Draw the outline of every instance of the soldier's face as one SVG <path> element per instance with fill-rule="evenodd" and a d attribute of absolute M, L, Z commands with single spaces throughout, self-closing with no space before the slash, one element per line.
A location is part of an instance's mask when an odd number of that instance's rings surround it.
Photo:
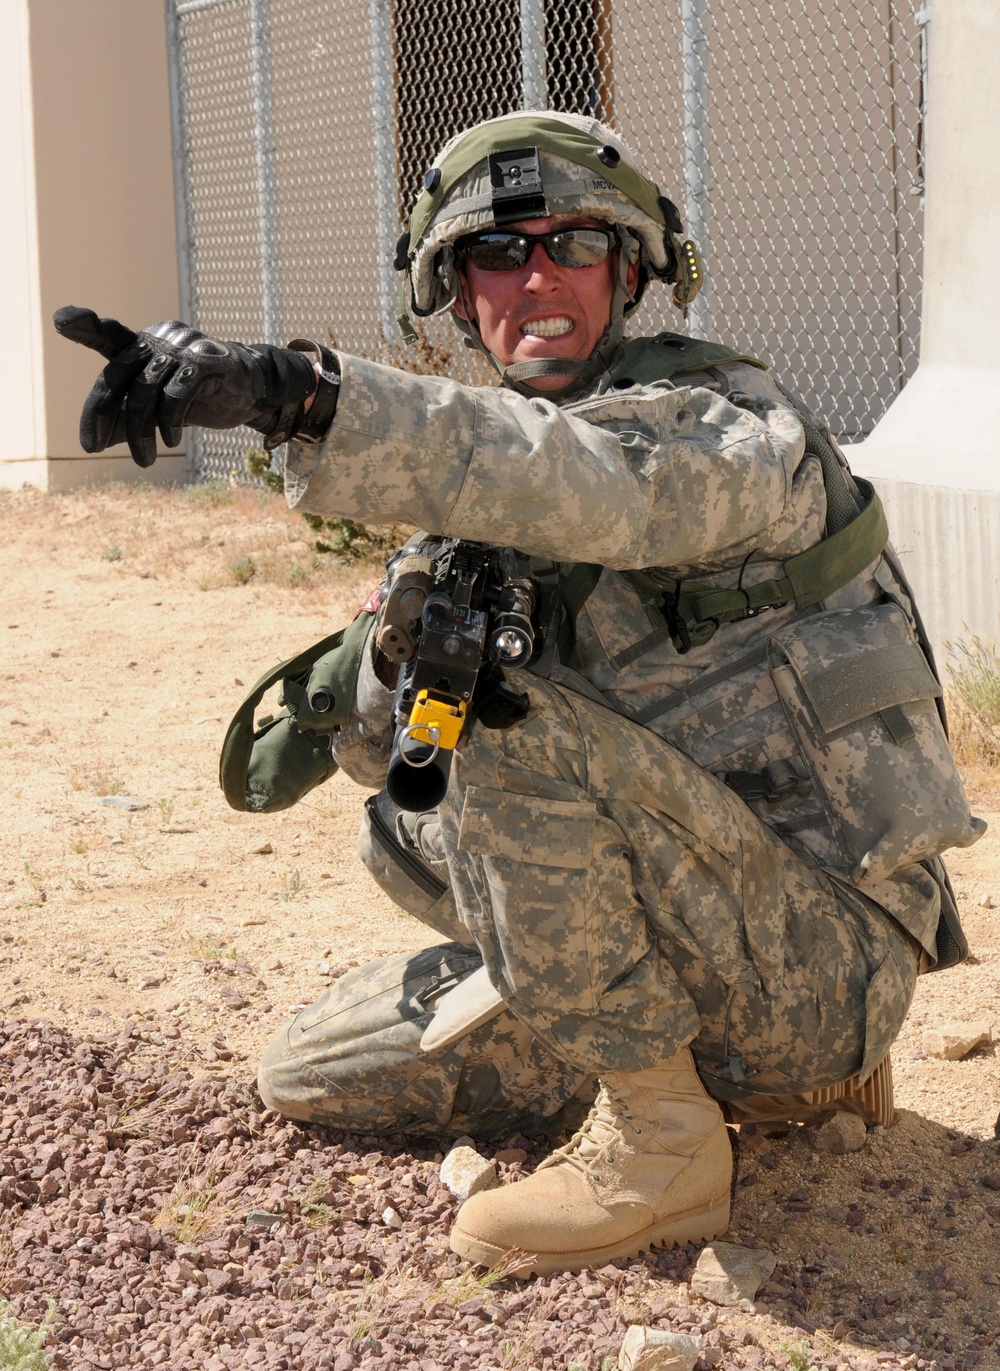
<path fill-rule="evenodd" d="M 593 266 L 563 267 L 552 262 L 541 243 L 536 243 L 525 266 L 507 271 L 485 271 L 467 261 L 459 264 L 459 295 L 454 308 L 461 318 L 477 321 L 485 346 L 504 365 L 544 358 L 587 359 L 609 323 L 611 303 L 618 266 L 618 253 L 612 250 L 603 261 Z M 509 229 L 537 235 L 568 227 L 606 228 L 600 221 L 579 216 L 565 215 L 516 222 Z M 534 377 L 528 384 L 540 391 L 561 389 L 573 376 Z M 634 291 L 639 267 L 630 267 L 629 289 Z"/>

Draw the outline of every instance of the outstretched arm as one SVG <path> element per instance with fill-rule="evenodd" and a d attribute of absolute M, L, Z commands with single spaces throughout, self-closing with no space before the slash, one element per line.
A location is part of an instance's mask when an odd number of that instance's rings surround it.
<path fill-rule="evenodd" d="M 323 445 L 289 450 L 285 491 L 294 508 L 374 522 L 404 521 L 444 535 L 509 545 L 559 561 L 588 561 L 618 568 L 704 563 L 718 553 L 760 535 L 788 514 L 805 445 L 802 425 L 789 406 L 766 400 L 751 410 L 702 387 L 656 385 L 603 393 L 567 407 L 500 389 L 471 387 L 435 377 L 419 376 L 342 354 L 340 404 Z"/>

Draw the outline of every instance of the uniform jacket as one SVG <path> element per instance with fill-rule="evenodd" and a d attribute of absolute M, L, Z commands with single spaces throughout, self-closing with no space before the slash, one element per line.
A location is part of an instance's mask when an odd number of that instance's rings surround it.
<path fill-rule="evenodd" d="M 976 837 L 956 776 L 943 802 L 955 830 L 938 836 L 920 807 L 932 773 L 892 775 L 890 805 L 913 810 L 907 832 L 862 873 L 860 849 L 852 851 L 852 798 L 838 820 L 835 788 L 852 790 L 854 769 L 874 776 L 905 755 L 894 735 L 905 728 L 889 710 L 892 674 L 904 677 L 905 726 L 934 731 L 936 687 L 920 683 L 908 593 L 882 556 L 822 603 L 824 611 L 840 611 L 817 628 L 791 603 L 720 627 L 708 643 L 679 653 L 656 610 L 622 572 L 653 567 L 728 590 L 781 576 L 782 562 L 822 541 L 826 532 L 827 498 L 820 461 L 809 451 L 797 408 L 764 366 L 730 359 L 703 371 L 658 380 L 645 341 L 624 345 L 617 363 L 590 394 L 566 404 L 409 373 L 341 354 L 341 394 L 331 430 L 321 446 L 290 445 L 285 492 L 296 509 L 372 522 L 403 521 L 439 534 L 508 545 L 562 563 L 600 563 L 601 577 L 577 616 L 575 656 L 553 678 L 601 699 L 660 735 L 714 774 L 762 775 L 770 763 L 789 762 L 803 782 L 776 798 L 747 798 L 753 810 L 787 842 L 839 881 L 856 885 L 903 924 L 933 959 L 939 910 L 893 873 L 901 855 L 932 856 L 950 843 Z M 846 748 L 847 761 L 810 758 L 794 716 L 804 680 L 807 710 L 822 703 L 820 721 Z M 837 702 L 865 695 L 864 677 L 883 675 L 860 732 Z M 858 635 L 877 656 L 854 659 Z M 686 342 L 666 334 L 662 347 L 683 348 Z M 827 674 L 810 686 L 811 663 Z"/>

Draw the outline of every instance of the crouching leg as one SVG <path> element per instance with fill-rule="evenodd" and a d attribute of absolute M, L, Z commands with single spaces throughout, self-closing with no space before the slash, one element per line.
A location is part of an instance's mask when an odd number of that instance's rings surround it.
<path fill-rule="evenodd" d="M 587 1110 L 596 1090 L 595 1077 L 554 1057 L 504 1006 L 495 1007 L 489 1020 L 463 1031 L 437 1035 L 444 1040 L 435 1046 L 432 1025 L 442 999 L 481 968 L 478 952 L 453 942 L 412 953 L 390 955 L 348 972 L 277 1034 L 264 1053 L 257 1078 L 264 1103 L 289 1118 L 375 1135 L 403 1132 L 431 1135 L 446 1131 L 487 1139 L 519 1131 L 529 1134 L 557 1132 L 574 1126 Z"/>

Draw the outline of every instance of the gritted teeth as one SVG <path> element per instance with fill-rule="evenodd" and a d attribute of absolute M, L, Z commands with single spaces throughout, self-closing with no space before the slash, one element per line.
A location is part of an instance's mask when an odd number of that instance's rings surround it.
<path fill-rule="evenodd" d="M 522 334 L 534 336 L 549 337 L 559 336 L 568 332 L 573 328 L 573 322 L 568 318 L 560 316 L 552 318 L 527 321 L 519 327 Z"/>

